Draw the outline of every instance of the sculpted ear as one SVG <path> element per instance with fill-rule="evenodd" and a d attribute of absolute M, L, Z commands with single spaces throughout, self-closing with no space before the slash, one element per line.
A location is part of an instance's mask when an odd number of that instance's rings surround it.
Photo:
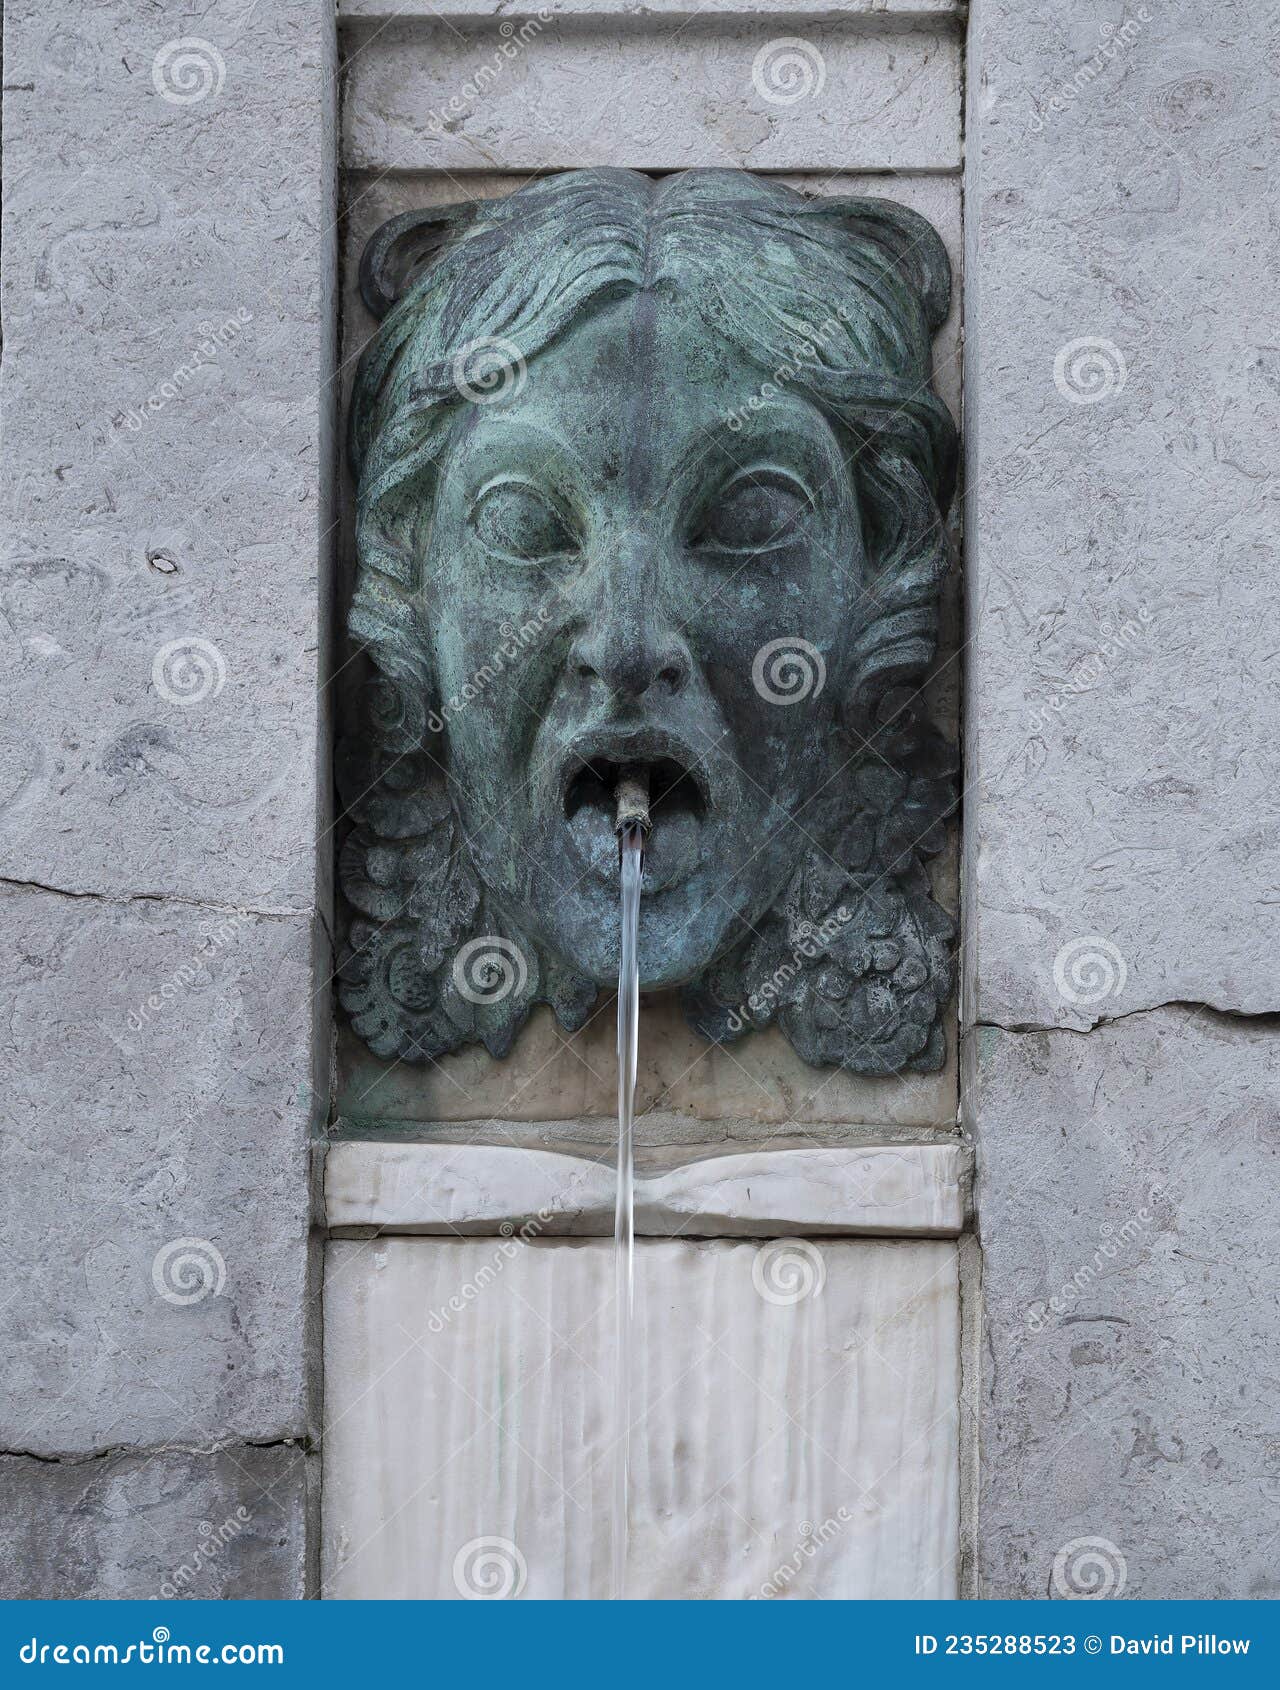
<path fill-rule="evenodd" d="M 454 235 L 468 226 L 477 214 L 475 202 L 463 202 L 441 207 L 406 212 L 384 222 L 367 243 L 360 259 L 359 276 L 361 293 L 368 310 L 379 320 L 393 307 L 421 268 Z"/>
<path fill-rule="evenodd" d="M 922 303 L 931 334 L 936 332 L 948 314 L 951 292 L 951 267 L 947 252 L 934 227 L 920 214 L 894 201 L 877 197 L 826 198 L 811 203 L 810 214 L 836 221 L 883 249 L 898 274 Z"/>

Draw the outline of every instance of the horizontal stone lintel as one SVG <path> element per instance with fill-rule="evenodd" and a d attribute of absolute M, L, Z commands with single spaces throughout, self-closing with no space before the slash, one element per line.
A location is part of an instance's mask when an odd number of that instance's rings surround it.
<path fill-rule="evenodd" d="M 969 1156 L 958 1141 L 903 1143 L 756 1151 L 709 1157 L 636 1178 L 636 1232 L 648 1236 L 766 1237 L 794 1235 L 946 1238 L 962 1232 Z M 615 1173 L 606 1162 L 553 1151 L 502 1146 L 347 1140 L 329 1146 L 324 1172 L 328 1229 L 333 1236 L 436 1235 L 610 1236 L 614 1227 Z"/>
<path fill-rule="evenodd" d="M 864 21 L 878 29 L 899 20 L 935 20 L 960 17 L 960 0 L 790 0 L 718 0 L 712 14 L 697 0 L 338 0 L 338 17 L 342 23 L 384 23 L 417 20 L 452 24 L 503 22 L 517 23 L 532 18 L 606 20 L 613 24 L 619 21 L 683 20 L 697 17 L 734 18 L 745 17 L 795 26 L 824 21 Z"/>
<path fill-rule="evenodd" d="M 342 148 L 345 167 L 377 171 L 527 171 L 625 164 L 638 169 L 743 168 L 768 171 L 949 171 L 961 161 L 961 49 L 958 31 L 945 13 L 914 19 L 838 15 L 804 23 L 765 14 L 727 18 L 702 12 L 689 20 L 659 15 L 575 17 L 528 20 L 506 38 L 495 27 L 460 29 L 433 16 L 385 22 L 350 21 L 344 33 L 347 90 Z"/>

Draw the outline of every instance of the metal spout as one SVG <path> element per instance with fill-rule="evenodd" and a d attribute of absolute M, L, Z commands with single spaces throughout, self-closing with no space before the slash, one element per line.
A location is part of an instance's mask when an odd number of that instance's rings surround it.
<path fill-rule="evenodd" d="M 642 767 L 629 766 L 622 769 L 615 788 L 616 807 L 615 832 L 622 837 L 629 829 L 637 827 L 646 835 L 651 827 L 648 770 Z"/>

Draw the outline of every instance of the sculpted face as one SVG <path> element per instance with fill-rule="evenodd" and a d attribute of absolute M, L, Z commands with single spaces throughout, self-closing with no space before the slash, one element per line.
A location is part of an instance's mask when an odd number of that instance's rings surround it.
<path fill-rule="evenodd" d="M 548 1002 L 566 1028 L 580 1026 L 616 975 L 620 948 L 614 790 L 623 767 L 644 766 L 652 799 L 638 931 L 642 985 L 680 988 L 689 1020 L 710 1039 L 727 1040 L 777 1021 L 805 1059 L 878 1075 L 938 1067 L 944 1056 L 939 1010 L 951 987 L 950 918 L 933 900 L 926 868 L 954 799 L 950 750 L 917 716 L 918 687 L 933 654 L 955 443 L 950 417 L 929 389 L 931 336 L 948 309 L 949 269 L 938 237 L 918 216 L 885 200 L 812 200 L 738 172 L 693 172 L 656 182 L 630 171 L 581 171 L 538 180 L 508 198 L 393 218 L 370 242 L 361 267 L 365 302 L 385 321 L 363 357 L 351 416 L 359 556 L 348 628 L 369 669 L 363 717 L 342 744 L 341 787 L 349 829 L 338 867 L 351 918 L 339 992 L 357 1033 L 378 1056 L 424 1062 L 473 1039 L 504 1055 L 534 1003 Z"/>
<path fill-rule="evenodd" d="M 647 765 L 654 802 L 641 905 L 639 961 L 646 985 L 681 983 L 707 964 L 740 920 L 756 924 L 794 868 L 799 818 L 831 748 L 840 652 L 858 626 L 863 562 L 858 505 L 840 441 L 818 408 L 786 392 L 750 411 L 761 380 L 732 347 L 712 339 L 680 298 L 639 296 L 609 303 L 539 356 L 517 393 L 499 403 L 470 406 L 445 457 L 424 574 L 441 696 L 458 698 L 504 644 L 503 629 L 537 623 L 538 633 L 448 728 L 450 788 L 476 870 L 524 926 L 602 985 L 616 978 L 619 938 L 613 779 L 622 763 Z M 814 648 L 829 672 L 824 690 L 789 707 L 769 700 L 753 679 L 753 655 L 782 634 Z"/>

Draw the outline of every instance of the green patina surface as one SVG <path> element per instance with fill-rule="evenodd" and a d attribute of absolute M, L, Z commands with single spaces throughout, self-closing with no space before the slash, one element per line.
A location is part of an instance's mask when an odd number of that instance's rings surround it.
<path fill-rule="evenodd" d="M 361 722 L 341 748 L 341 789 L 353 827 L 341 854 L 341 883 L 352 913 L 340 995 L 357 1033 L 375 1055 L 422 1062 L 475 1039 L 502 1056 L 536 1001 L 573 1029 L 617 974 L 619 927 L 612 785 L 623 763 L 647 767 L 654 804 L 638 939 L 644 986 L 679 986 L 692 1024 L 721 1042 L 777 1020 L 805 1060 L 877 1075 L 937 1068 L 945 1055 L 940 1010 L 952 987 L 951 919 L 931 898 L 925 860 L 940 849 L 954 796 L 953 753 L 917 712 L 917 687 L 933 655 L 956 446 L 950 416 L 930 389 L 931 337 L 947 312 L 950 267 L 935 231 L 916 214 L 883 199 L 811 199 L 741 172 L 697 171 L 656 181 L 628 171 L 578 171 L 540 180 L 505 199 L 398 217 L 372 239 L 361 271 L 366 300 L 384 320 L 362 363 L 352 412 L 359 563 L 348 628 L 371 665 Z"/>

